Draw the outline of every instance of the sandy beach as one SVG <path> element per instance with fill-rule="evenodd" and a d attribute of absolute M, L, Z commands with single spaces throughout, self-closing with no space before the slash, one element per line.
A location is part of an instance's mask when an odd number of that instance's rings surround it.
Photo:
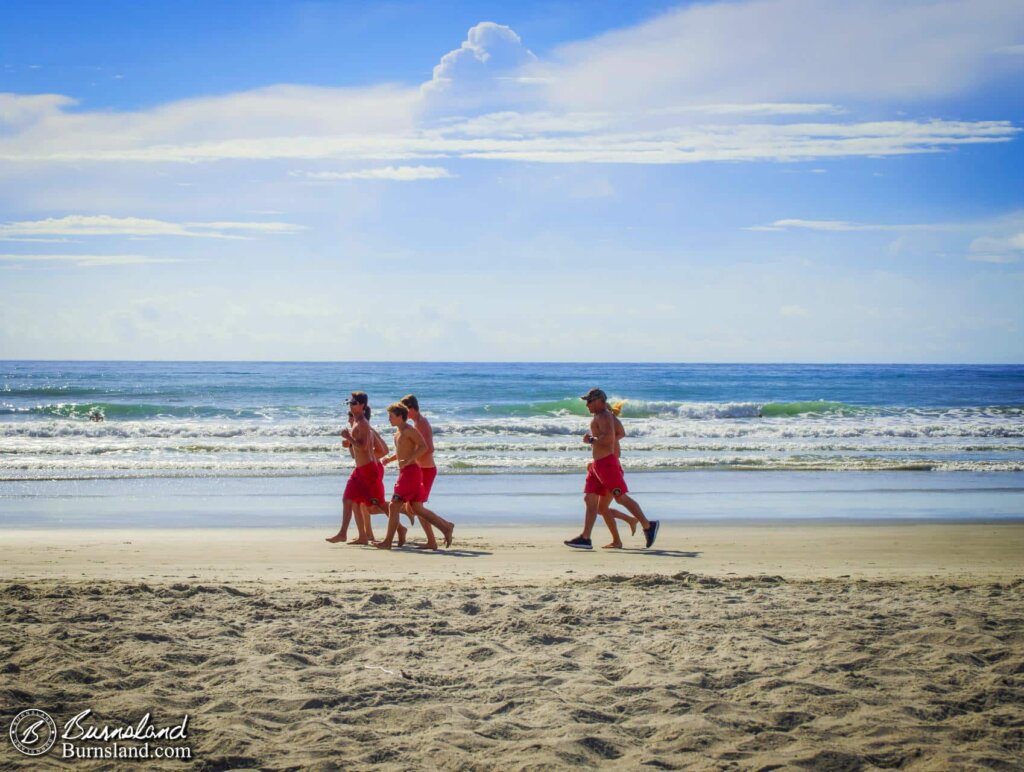
<path fill-rule="evenodd" d="M 6 530 L 0 584 L 1 709 L 7 725 L 15 713 L 33 706 L 63 721 L 87 708 L 106 721 L 137 721 L 145 712 L 168 724 L 188 713 L 193 765 L 200 769 L 348 769 L 357 768 L 534 769 L 582 766 L 720 769 L 1014 768 L 1020 761 L 1024 715 L 1024 525 L 675 526 L 652 551 L 573 553 L 560 546 L 563 528 L 467 528 L 451 553 L 428 554 L 327 546 L 316 529 Z M 0 760 L 7 767 L 66 766 L 53 753 L 38 760 L 18 755 L 6 741 Z"/>

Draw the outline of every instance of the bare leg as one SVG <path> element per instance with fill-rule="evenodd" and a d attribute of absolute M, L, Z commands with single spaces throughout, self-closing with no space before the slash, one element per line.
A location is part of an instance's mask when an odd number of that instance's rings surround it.
<path fill-rule="evenodd" d="M 433 530 L 429 520 L 421 518 L 420 521 L 425 533 L 427 539 L 427 543 L 424 548 L 429 549 L 437 549 L 437 545 Z M 424 510 L 442 523 L 442 530 L 445 528 L 451 529 L 454 527 L 452 523 L 441 517 L 421 504 Z"/>
<path fill-rule="evenodd" d="M 349 524 L 353 516 L 353 510 L 354 502 L 346 498 L 343 502 L 343 516 L 341 526 L 338 533 L 334 536 L 325 539 L 331 543 L 346 542 Z M 363 529 L 359 516 L 356 520 L 360 536 L 362 538 Z"/>
<path fill-rule="evenodd" d="M 599 502 L 599 497 L 595 494 L 587 493 L 584 497 L 586 507 L 584 528 L 581 535 L 587 539 L 591 539 L 592 530 L 597 518 Z"/>
<path fill-rule="evenodd" d="M 433 529 L 428 521 L 422 517 L 420 521 L 426 537 L 426 543 L 417 546 L 418 549 L 423 549 L 436 550 L 439 548 Z"/>
<path fill-rule="evenodd" d="M 369 507 L 364 507 L 364 513 L 366 518 L 368 538 L 372 543 L 375 539 L 372 529 L 371 515 L 378 514 L 389 515 L 388 509 L 379 505 L 373 505 Z M 407 537 L 408 529 L 404 526 L 399 524 L 397 529 L 398 545 L 400 547 L 405 545 Z"/>
<path fill-rule="evenodd" d="M 412 506 L 415 512 L 425 527 L 428 523 L 439 529 L 444 537 L 446 547 L 451 546 L 454 525 L 440 517 L 430 510 L 426 509 L 420 502 L 411 502 Z"/>
<path fill-rule="evenodd" d="M 641 526 L 645 530 L 650 527 L 650 522 L 644 514 L 638 503 L 627 494 L 623 493 L 615 497 L 616 502 L 625 507 L 639 522 Z"/>
<path fill-rule="evenodd" d="M 403 502 L 399 500 L 390 502 L 389 511 L 389 516 L 387 532 L 384 540 L 377 542 L 374 546 L 381 549 L 391 549 L 393 540 L 398 529 L 400 515 L 403 508 Z"/>
<path fill-rule="evenodd" d="M 631 535 L 635 535 L 637 527 L 639 522 L 637 518 L 610 506 L 607 511 L 614 519 L 622 520 L 628 524 L 631 531 Z"/>
<path fill-rule="evenodd" d="M 407 515 L 409 519 L 410 525 L 415 524 L 415 513 L 410 503 L 406 503 L 404 510 Z"/>
<path fill-rule="evenodd" d="M 371 507 L 364 504 L 360 506 L 359 516 L 362 518 L 363 527 L 361 534 L 360 539 L 353 541 L 352 543 L 366 544 L 374 540 L 374 536 L 370 517 Z M 386 510 L 384 510 L 379 507 L 373 507 L 377 509 L 386 514 Z"/>
<path fill-rule="evenodd" d="M 609 507 L 612 499 L 611 495 L 607 495 L 599 497 L 598 508 L 598 512 L 603 518 L 612 536 L 612 542 L 602 547 L 605 549 L 622 549 L 623 545 L 615 522 L 615 518 L 610 512 Z"/>

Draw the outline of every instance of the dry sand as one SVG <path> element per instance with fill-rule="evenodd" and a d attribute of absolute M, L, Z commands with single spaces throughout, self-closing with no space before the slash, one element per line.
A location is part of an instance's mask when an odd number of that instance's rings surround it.
<path fill-rule="evenodd" d="M 165 725 L 188 713 L 196 768 L 326 769 L 383 768 L 542 769 L 584 766 L 720 769 L 1022 768 L 1024 732 L 1024 525 L 668 527 L 656 553 L 577 553 L 557 546 L 569 533 L 554 529 L 466 529 L 453 556 L 326 546 L 315 531 L 0 531 L 0 705 L 5 731 L 13 715 L 28 706 L 46 710 L 60 722 L 88 707 L 108 721 L 136 721 L 147 711 Z M 36 761 L 19 756 L 3 737 L 0 765 L 32 768 L 61 766 L 54 753 Z"/>

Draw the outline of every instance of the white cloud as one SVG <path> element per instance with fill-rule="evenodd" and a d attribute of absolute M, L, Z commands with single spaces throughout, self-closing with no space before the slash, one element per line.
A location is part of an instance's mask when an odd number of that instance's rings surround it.
<path fill-rule="evenodd" d="M 846 110 L 835 105 L 823 103 L 724 103 L 718 104 L 684 106 L 662 111 L 683 112 L 691 111 L 719 115 L 781 115 L 844 114 Z"/>
<path fill-rule="evenodd" d="M 1024 261 L 1024 231 L 1002 236 L 985 236 L 975 239 L 970 246 L 970 260 L 984 262 L 1006 264 Z"/>
<path fill-rule="evenodd" d="M 154 219 L 127 217 L 70 215 L 65 217 L 31 221 L 22 221 L 0 224 L 0 240 L 27 240 L 23 237 L 38 235 L 90 236 L 118 235 L 131 236 L 179 236 L 226 239 L 247 239 L 253 236 L 224 232 L 235 231 L 245 234 L 268 233 L 292 233 L 303 230 L 303 226 L 279 222 L 193 222 L 177 223 Z"/>
<path fill-rule="evenodd" d="M 0 96 L 0 157 L 10 160 L 116 160 L 120 159 L 159 160 L 166 154 L 161 148 L 178 148 L 170 154 L 177 160 L 202 160 L 202 155 L 191 158 L 180 150 L 191 145 L 207 145 L 206 159 L 235 157 L 230 148 L 257 139 L 287 139 L 301 142 L 304 136 L 369 137 L 412 130 L 422 99 L 417 89 L 389 87 L 333 88 L 288 85 L 268 87 L 221 96 L 181 100 L 139 111 L 68 111 L 76 102 L 65 97 L 45 95 L 45 99 L 8 94 Z M 20 122 L 9 123 L 8 114 L 20 116 Z M 221 146 L 222 152 L 210 152 L 210 148 Z"/>
<path fill-rule="evenodd" d="M 473 107 L 497 101 L 515 99 L 544 83 L 534 78 L 520 75 L 521 68 L 537 61 L 537 57 L 525 46 L 517 33 L 508 26 L 486 21 L 472 27 L 460 47 L 445 54 L 434 68 L 431 80 L 422 85 L 422 93 L 435 105 L 439 103 L 450 106 Z"/>
<path fill-rule="evenodd" d="M 79 267 L 93 267 L 126 265 L 173 263 L 184 262 L 175 258 L 159 258 L 137 255 L 87 255 L 43 254 L 22 255 L 14 254 L 0 254 L 0 261 L 19 263 L 45 262 L 72 263 Z"/>
<path fill-rule="evenodd" d="M 1024 232 L 1010 235 L 1002 238 L 982 237 L 975 240 L 971 245 L 972 251 L 984 252 L 1007 251 L 1013 251 L 1024 252 Z"/>
<path fill-rule="evenodd" d="M 547 80 L 549 103 L 568 109 L 602 109 L 700 102 L 764 102 L 926 100 L 963 93 L 997 73 L 1021 66 L 1015 57 L 993 55 L 997 49 L 1018 45 L 1024 28 L 1024 4 L 999 0 L 914 0 L 898 3 L 876 0 L 849 3 L 842 0 L 751 0 L 687 5 L 630 28 L 558 48 L 550 62 L 540 62 L 528 71 Z"/>
<path fill-rule="evenodd" d="M 780 231 L 792 229 L 833 232 L 866 232 L 870 231 L 881 232 L 890 231 L 894 232 L 909 231 L 941 231 L 960 230 L 973 227 L 969 224 L 939 223 L 927 224 L 878 224 L 860 223 L 838 220 L 779 219 L 765 226 L 749 226 L 745 230 L 762 231 Z"/>
<path fill-rule="evenodd" d="M 670 164 L 718 161 L 798 161 L 811 159 L 899 155 L 938 152 L 960 145 L 1009 141 L 1020 131 L 1007 122 L 890 121 L 869 123 L 767 124 L 737 124 L 672 128 L 657 130 L 607 131 L 576 135 L 550 135 L 462 140 L 435 138 L 433 148 L 464 157 L 556 163 L 625 163 Z"/>
<path fill-rule="evenodd" d="M 948 253 L 963 253 L 966 246 L 968 260 L 995 263 L 1015 263 L 1024 260 L 1024 210 L 1017 210 L 998 217 L 975 221 L 904 224 L 863 223 L 841 220 L 780 219 L 766 225 L 746 227 L 752 231 L 772 231 L 803 230 L 825 233 L 900 233 L 900 237 L 890 245 L 890 253 L 898 254 L 912 246 L 912 239 L 930 239 L 928 252 L 938 256 Z M 942 249 L 937 248 L 942 244 L 948 245 Z"/>
<path fill-rule="evenodd" d="M 956 94 L 1021 63 L 1017 58 L 992 54 L 996 48 L 1017 45 L 1024 25 L 1024 6 L 992 0 L 934 0 L 894 4 L 876 0 L 851 5 L 840 0 L 751 0 L 685 6 L 639 25 L 558 49 L 549 61 L 539 61 L 512 28 L 487 21 L 472 27 L 460 47 L 442 56 L 430 80 L 419 87 L 383 86 L 341 89 L 282 84 L 223 96 L 182 100 L 135 112 L 81 110 L 68 96 L 0 94 L 0 173 L 35 163 L 197 163 L 277 160 L 387 162 L 466 158 L 525 162 L 663 164 L 731 161 L 789 161 L 944 152 L 961 145 L 1012 141 L 1020 130 L 1007 121 L 888 120 L 867 122 L 847 119 L 841 98 L 871 104 L 897 99 L 903 102 Z M 322 179 L 362 179 L 361 173 L 310 169 Z M 425 179 L 405 170 L 386 179 Z"/>
<path fill-rule="evenodd" d="M 66 96 L 54 94 L 45 94 L 25 95 L 9 93 L 0 93 L 0 126 L 15 128 L 32 123 L 49 115 L 57 114 L 61 109 L 75 105 L 77 101 Z"/>
<path fill-rule="evenodd" d="M 983 262 L 999 264 L 1011 264 L 1020 262 L 1024 259 L 1021 255 L 1003 254 L 971 254 L 968 259 L 977 262 Z"/>
<path fill-rule="evenodd" d="M 573 132 L 567 123 L 552 131 L 548 116 L 535 126 L 530 115 L 504 115 L 495 125 L 516 125 L 518 133 L 501 136 L 465 136 L 480 133 L 481 118 L 413 133 L 334 136 L 293 136 L 224 140 L 184 144 L 164 144 L 141 147 L 78 145 L 71 136 L 59 150 L 13 152 L 0 139 L 0 160 L 27 162 L 109 162 L 196 163 L 223 160 L 405 160 L 453 157 L 548 163 L 611 163 L 670 164 L 721 161 L 795 161 L 826 158 L 899 155 L 940 152 L 962 145 L 1008 142 L 1021 131 L 1006 121 L 896 121 L 859 123 L 739 124 L 680 126 L 658 129 L 607 128 Z M 495 135 L 510 130 L 498 128 Z"/>
<path fill-rule="evenodd" d="M 315 181 L 354 180 L 381 180 L 404 181 L 431 180 L 455 177 L 446 168 L 433 166 L 388 166 L 344 172 L 323 171 L 319 172 L 309 171 L 295 171 L 288 173 L 292 176 Z"/>

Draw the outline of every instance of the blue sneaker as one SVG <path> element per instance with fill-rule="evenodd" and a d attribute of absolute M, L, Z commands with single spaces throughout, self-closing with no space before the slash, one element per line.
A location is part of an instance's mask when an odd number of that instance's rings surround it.
<path fill-rule="evenodd" d="M 646 547 L 649 548 L 654 545 L 660 526 L 660 521 L 651 519 L 649 528 L 644 529 L 644 531 L 646 542 Z"/>
<path fill-rule="evenodd" d="M 573 548 L 590 550 L 592 547 L 592 540 L 580 536 L 570 540 L 563 541 L 565 545 Z"/>

